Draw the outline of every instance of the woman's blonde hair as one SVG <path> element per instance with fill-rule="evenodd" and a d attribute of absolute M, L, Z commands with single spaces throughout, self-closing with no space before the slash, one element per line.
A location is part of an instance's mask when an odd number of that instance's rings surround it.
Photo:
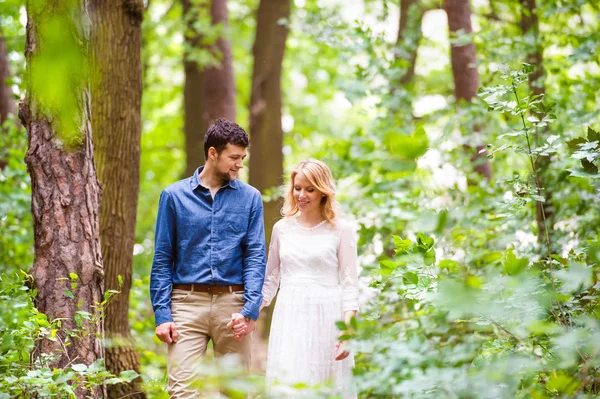
<path fill-rule="evenodd" d="M 330 225 L 335 226 L 335 221 L 338 205 L 335 199 L 335 184 L 330 169 L 324 162 L 314 159 L 309 159 L 301 162 L 291 173 L 283 207 L 281 212 L 283 217 L 290 217 L 294 216 L 300 212 L 297 202 L 293 194 L 295 177 L 301 172 L 303 173 L 315 189 L 324 195 L 321 200 L 321 211 L 324 218 Z"/>

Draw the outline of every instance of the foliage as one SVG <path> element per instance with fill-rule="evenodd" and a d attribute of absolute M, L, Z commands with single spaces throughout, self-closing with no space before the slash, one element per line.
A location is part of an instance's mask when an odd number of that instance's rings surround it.
<path fill-rule="evenodd" d="M 598 262 L 600 257 L 599 164 L 597 89 L 600 79 L 598 52 L 600 11 L 593 1 L 554 2 L 538 0 L 539 31 L 537 37 L 521 33 L 522 3 L 516 0 L 471 2 L 478 67 L 482 89 L 472 104 L 456 104 L 449 60 L 449 42 L 461 42 L 466 36 L 448 38 L 440 2 L 421 2 L 427 7 L 420 41 L 409 31 L 405 42 L 396 43 L 398 2 L 368 0 L 361 5 L 333 1 L 295 0 L 290 25 L 282 78 L 286 170 L 308 156 L 323 158 L 331 167 L 338 182 L 338 197 L 347 215 L 356 216 L 365 300 L 359 319 L 344 328 L 356 356 L 356 383 L 363 398 L 416 397 L 593 397 L 599 390 Z M 154 336 L 154 321 L 148 292 L 156 210 L 160 190 L 180 178 L 183 169 L 182 96 L 185 23 L 180 2 L 153 0 L 147 4 L 143 27 L 143 64 L 144 76 L 142 152 L 130 320 L 141 358 L 145 392 L 152 398 L 166 397 L 166 347 Z M 52 325 L 32 307 L 31 294 L 22 284 L 33 259 L 33 237 L 30 204 L 31 188 L 24 164 L 26 134 L 8 121 L 8 134 L 0 134 L 0 158 L 9 162 L 0 173 L 0 296 L 0 367 L 3 375 L 13 377 L 0 390 L 15 397 L 44 383 L 49 395 L 69 392 L 69 380 L 95 382 L 108 378 L 99 363 L 84 369 L 77 365 L 57 372 L 46 367 L 43 358 L 32 364 L 28 357 L 39 335 L 52 331 Z M 229 0 L 230 27 L 226 32 L 233 46 L 239 124 L 247 127 L 257 0 Z M 3 0 L 0 23 L 11 54 L 12 83 L 22 86 L 24 29 L 20 21 L 21 1 Z M 223 362 L 200 366 L 204 389 L 227 386 L 230 397 L 262 392 L 259 374 L 245 379 Z M 471 159 L 461 148 L 473 144 L 486 143 L 495 178 L 488 184 L 473 173 Z M 545 96 L 532 96 L 527 80 L 533 66 L 524 65 L 531 50 L 542 48 Z M 552 196 L 548 246 L 536 223 L 536 205 L 549 192 Z M 418 46 L 415 76 L 408 85 L 397 84 L 410 66 L 409 52 Z M 194 55 L 202 64 L 216 61 L 220 55 L 202 51 Z M 327 387 L 317 387 L 314 396 L 328 397 Z M 199 29 L 210 37 L 222 27 Z"/>
<path fill-rule="evenodd" d="M 371 284 L 379 293 L 365 313 L 354 340 L 354 348 L 359 354 L 357 371 L 359 388 L 371 397 L 393 395 L 423 397 L 550 397 L 554 396 L 593 397 L 598 393 L 598 361 L 600 330 L 597 292 L 598 287 L 597 239 L 572 248 L 562 255 L 550 253 L 548 258 L 534 254 L 536 249 L 513 243 L 504 248 L 493 247 L 495 230 L 483 231 L 484 244 L 468 239 L 458 226 L 453 229 L 440 252 L 453 256 L 434 262 L 433 239 L 419 233 L 415 240 L 395 238 L 395 257 L 380 260 L 380 268 L 371 272 L 375 278 Z M 561 147 L 560 137 L 552 136 L 538 146 L 532 146 L 531 135 L 539 128 L 557 119 L 550 114 L 552 107 L 539 97 L 518 97 L 517 92 L 531 70 L 528 64 L 520 71 L 505 67 L 503 77 L 510 83 L 482 89 L 481 93 L 491 110 L 505 112 L 522 119 L 523 127 L 497 138 L 509 142 L 498 147 L 492 146 L 491 157 L 509 151 L 524 154 L 535 164 L 537 158 L 558 152 Z M 513 194 L 517 200 L 507 207 L 501 201 L 496 204 L 496 209 L 504 209 L 518 216 L 532 202 L 543 200 L 535 184 L 535 167 L 525 175 L 504 181 L 509 191 L 518 182 L 519 191 Z M 576 141 L 575 159 L 596 160 L 595 131 L 589 129 L 588 138 Z M 507 215 L 489 215 L 495 224 L 503 223 Z M 469 253 L 477 249 L 482 253 L 475 256 L 456 257 L 457 252 Z M 588 178 L 588 184 L 595 184 L 592 176 L 571 172 L 572 176 Z"/>

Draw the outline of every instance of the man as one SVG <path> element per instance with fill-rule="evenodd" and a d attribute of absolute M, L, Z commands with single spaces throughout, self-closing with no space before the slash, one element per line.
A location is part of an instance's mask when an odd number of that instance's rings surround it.
<path fill-rule="evenodd" d="M 259 192 L 254 188 L 236 179 L 245 159 L 249 141 L 246 133 L 239 125 L 220 118 L 210 126 L 204 140 L 205 165 L 197 169 L 193 176 L 175 183 L 165 189 L 161 194 L 157 219 L 154 260 L 152 266 L 150 292 L 155 318 L 157 338 L 168 344 L 168 356 L 169 392 L 172 398 L 195 398 L 199 395 L 194 387 L 195 371 L 205 353 L 209 340 L 213 341 L 215 356 L 221 356 L 230 353 L 239 353 L 246 369 L 250 364 L 250 337 L 243 337 L 253 331 L 261 303 L 265 269 L 265 244 L 262 199 Z M 231 322 L 244 326 L 242 334 L 234 334 L 227 325 Z"/>

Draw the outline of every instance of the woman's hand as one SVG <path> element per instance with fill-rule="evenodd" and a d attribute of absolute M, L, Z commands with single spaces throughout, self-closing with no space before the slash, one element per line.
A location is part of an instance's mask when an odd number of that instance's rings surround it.
<path fill-rule="evenodd" d="M 335 350 L 342 350 L 335 356 L 335 360 L 338 361 L 342 360 L 348 357 L 350 353 L 348 352 L 350 351 L 345 350 L 346 345 L 346 341 L 337 341 L 335 345 Z"/>

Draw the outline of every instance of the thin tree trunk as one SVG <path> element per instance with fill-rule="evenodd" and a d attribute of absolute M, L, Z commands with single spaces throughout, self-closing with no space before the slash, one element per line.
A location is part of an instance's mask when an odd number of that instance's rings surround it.
<path fill-rule="evenodd" d="M 202 36 L 193 26 L 199 22 L 199 14 L 204 10 L 200 7 L 193 4 L 192 0 L 182 0 L 185 20 L 187 25 L 186 44 L 191 51 L 187 51 L 184 56 L 184 70 L 185 74 L 184 93 L 184 126 L 186 157 L 186 165 L 185 176 L 191 175 L 195 169 L 204 163 L 203 143 L 205 134 L 211 121 L 218 118 L 222 117 L 232 121 L 236 121 L 235 87 L 232 58 L 231 46 L 223 35 L 219 36 L 216 42 L 206 47 L 202 47 Z M 210 5 L 211 26 L 221 24 L 226 27 L 228 23 L 227 0 L 211 0 Z M 193 55 L 193 51 L 206 50 L 221 57 L 221 65 L 208 67 L 199 66 Z"/>
<path fill-rule="evenodd" d="M 282 113 L 282 104 L 281 83 L 282 65 L 288 32 L 288 20 L 290 16 L 291 5 L 289 0 L 261 0 L 257 12 L 257 25 L 256 34 L 253 50 L 254 61 L 250 107 L 250 135 L 252 143 L 249 165 L 249 182 L 262 193 L 271 188 L 277 188 L 282 184 L 283 174 L 283 132 L 281 123 Z M 280 218 L 280 203 L 276 199 L 265 203 L 264 209 L 265 217 L 265 230 L 269 240 L 273 224 Z"/>
<path fill-rule="evenodd" d="M 7 80 L 10 76 L 10 72 L 8 58 L 8 52 L 4 38 L 0 31 L 0 126 L 7 120 L 9 114 L 15 114 L 15 103 L 10 86 L 8 85 Z"/>
<path fill-rule="evenodd" d="M 521 29 L 525 37 L 532 37 L 534 46 L 527 54 L 527 63 L 534 65 L 534 70 L 529 76 L 529 91 L 535 95 L 545 95 L 544 71 L 542 49 L 539 44 L 539 25 L 537 11 L 536 0 L 521 0 Z M 541 156 L 536 159 L 535 167 L 539 172 L 538 177 L 539 185 L 545 190 L 540 193 L 544 198 L 545 202 L 536 201 L 536 220 L 538 228 L 538 241 L 543 244 L 546 239 L 545 233 L 546 223 L 552 224 L 552 220 L 554 213 L 552 205 L 552 193 L 545 185 L 547 175 L 546 173 L 551 161 L 551 156 Z M 536 140 L 539 144 L 548 131 L 547 128 L 539 128 L 536 133 Z M 550 228 L 548 230 L 550 241 L 552 237 L 552 231 Z"/>
<path fill-rule="evenodd" d="M 414 77 L 418 46 L 422 36 L 422 30 L 421 25 L 423 16 L 427 8 L 421 4 L 416 0 L 400 0 L 400 12 L 399 25 L 396 44 L 398 49 L 402 51 L 394 57 L 397 59 L 404 58 L 409 62 L 409 66 L 400 80 L 400 85 L 405 85 L 411 82 Z"/>
<path fill-rule="evenodd" d="M 462 100 L 469 102 L 476 96 L 479 85 L 479 76 L 476 64 L 476 50 L 473 42 L 466 44 L 451 44 L 451 61 L 455 87 L 455 96 L 458 103 Z M 444 0 L 443 6 L 448 16 L 448 24 L 451 35 L 456 35 L 460 30 L 464 34 L 472 34 L 471 16 L 471 12 L 469 4 L 469 0 Z M 483 176 L 489 181 L 492 175 L 491 165 L 484 152 L 480 153 L 486 147 L 483 145 L 475 145 L 475 153 L 471 158 L 475 171 Z M 473 134 L 477 135 L 477 128 L 475 128 Z"/>
<path fill-rule="evenodd" d="M 133 248 L 135 241 L 136 216 L 139 186 L 141 119 L 142 76 L 141 59 L 141 26 L 144 8 L 142 0 L 88 0 L 93 29 L 90 43 L 94 60 L 92 94 L 93 117 L 92 122 L 95 156 L 99 179 L 103 189 L 103 197 L 100 213 L 100 226 L 106 290 L 117 290 L 121 293 L 116 295 L 106 312 L 105 326 L 106 346 L 106 366 L 115 376 L 126 370 L 134 370 L 140 373 L 140 363 L 135 343 L 131 335 L 129 320 L 129 297 L 132 279 Z M 141 390 L 141 379 L 139 378 L 128 384 L 108 385 L 108 398 L 125 398 L 139 399 L 147 397 Z M 122 279 L 122 286 L 118 279 L 120 275 Z"/>
<path fill-rule="evenodd" d="M 10 76 L 10 72 L 8 58 L 8 52 L 4 38 L 0 30 L 0 134 L 4 132 L 3 125 L 10 115 L 15 113 L 15 102 L 13 98 L 11 89 L 7 81 Z M 7 163 L 5 159 L 0 159 L 0 170 L 4 169 Z"/>
<path fill-rule="evenodd" d="M 21 104 L 20 117 L 28 133 L 28 151 L 25 159 L 31 176 L 35 258 L 31 273 L 37 294 L 34 301 L 36 308 L 47 315 L 49 320 L 62 319 L 55 340 L 44 339 L 38 342 L 33 353 L 34 358 L 44 354 L 55 354 L 59 357 L 49 367 L 63 368 L 70 364 L 83 363 L 89 365 L 103 356 L 100 339 L 102 330 L 97 303 L 102 302 L 103 278 L 103 264 L 100 245 L 99 213 L 100 189 L 95 170 L 92 139 L 89 85 L 87 70 L 87 32 L 84 22 L 85 1 L 56 1 L 49 2 L 27 2 L 28 23 L 25 54 L 27 62 L 27 96 Z M 77 311 L 91 314 L 91 319 L 82 321 L 83 329 L 78 337 L 68 336 L 66 330 L 78 330 L 75 320 Z M 102 397 L 102 388 L 96 388 L 90 392 L 79 387 L 76 391 L 77 397 Z M 51 83 L 54 90 L 70 91 L 72 98 L 53 97 L 51 92 L 44 89 Z M 66 64 L 56 62 L 55 54 L 68 54 L 70 58 L 62 60 L 70 65 L 69 70 L 60 68 Z M 53 32 L 46 36 L 43 32 Z"/>

